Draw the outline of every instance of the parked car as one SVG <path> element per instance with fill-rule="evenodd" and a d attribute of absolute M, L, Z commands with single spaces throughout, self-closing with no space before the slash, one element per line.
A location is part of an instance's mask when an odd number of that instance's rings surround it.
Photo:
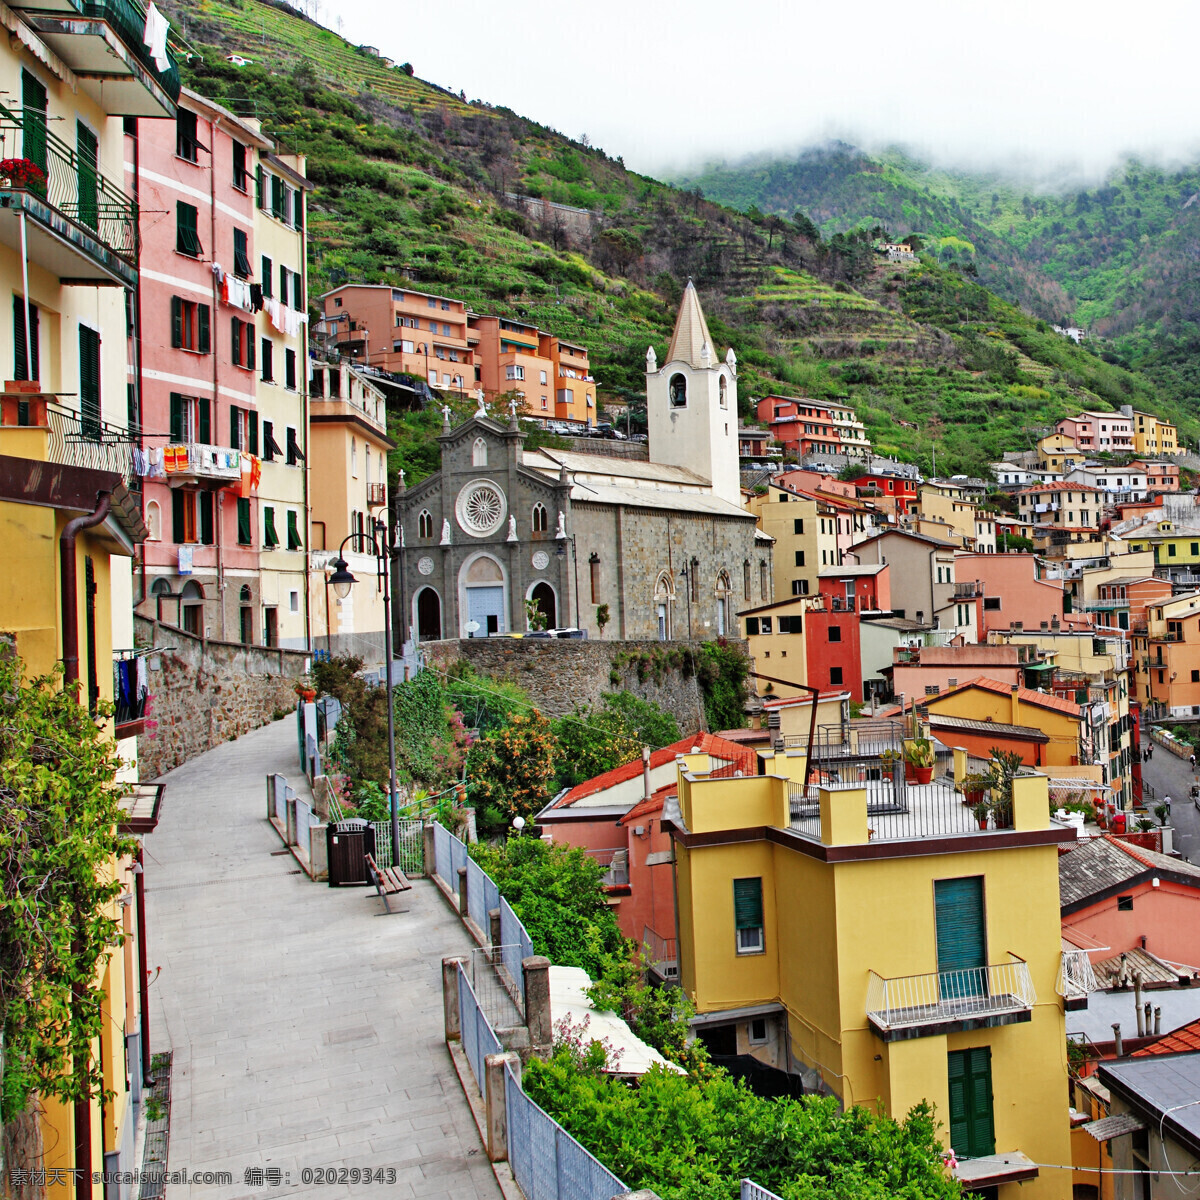
<path fill-rule="evenodd" d="M 639 443 L 643 444 L 648 443 L 648 435 L 643 433 L 637 433 L 630 435 L 629 440 L 634 443 Z"/>

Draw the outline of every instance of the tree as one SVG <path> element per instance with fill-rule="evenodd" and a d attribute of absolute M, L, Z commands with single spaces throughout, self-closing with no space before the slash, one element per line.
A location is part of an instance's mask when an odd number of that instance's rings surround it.
<path fill-rule="evenodd" d="M 484 829 L 495 829 L 509 824 L 516 815 L 529 818 L 550 800 L 549 786 L 554 775 L 554 738 L 550 722 L 535 709 L 528 713 L 511 715 L 507 725 L 489 733 L 472 747 L 467 762 L 469 793 Z"/>
<path fill-rule="evenodd" d="M 113 744 L 58 674 L 23 681 L 20 660 L 9 650 L 0 651 L 0 911 L 0 1026 L 4 1034 L 3 1090 L 0 1117 L 7 1123 L 29 1112 L 36 1096 L 70 1103 L 103 1094 L 103 1067 L 91 1050 L 107 1019 L 100 982 L 101 968 L 123 939 L 114 903 L 124 886 L 113 865 L 136 849 L 136 842 L 119 834 L 121 787 L 115 782 L 119 764 Z M 112 710 L 102 704 L 99 715 L 107 717 Z"/>
<path fill-rule="evenodd" d="M 560 718 L 554 724 L 556 748 L 555 755 L 556 787 L 560 789 L 573 786 L 638 758 L 644 745 L 657 748 L 679 740 L 681 736 L 678 724 L 673 717 L 654 704 L 623 691 L 603 694 L 601 707 L 579 706 L 574 714 Z"/>
<path fill-rule="evenodd" d="M 863 464 L 851 461 L 848 461 L 838 473 L 838 479 L 844 481 L 853 481 L 867 474 L 867 469 Z"/>

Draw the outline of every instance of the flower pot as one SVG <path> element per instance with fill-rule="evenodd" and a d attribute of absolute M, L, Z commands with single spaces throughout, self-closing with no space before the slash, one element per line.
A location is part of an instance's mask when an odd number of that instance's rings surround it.
<path fill-rule="evenodd" d="M 905 760 L 904 769 L 904 776 L 905 782 L 916 782 L 916 767 L 911 763 Z"/>
<path fill-rule="evenodd" d="M 300 696 L 304 702 L 309 703 L 314 702 L 316 698 L 316 692 L 313 690 L 305 690 L 300 692 Z"/>
<path fill-rule="evenodd" d="M 931 783 L 934 767 L 914 767 L 914 782 L 920 785 L 926 785 Z"/>
<path fill-rule="evenodd" d="M 988 817 L 986 816 L 977 818 L 980 830 L 986 830 L 988 827 Z"/>
<path fill-rule="evenodd" d="M 972 789 L 963 791 L 963 804 L 970 807 L 982 802 L 986 794 L 986 789 Z"/>

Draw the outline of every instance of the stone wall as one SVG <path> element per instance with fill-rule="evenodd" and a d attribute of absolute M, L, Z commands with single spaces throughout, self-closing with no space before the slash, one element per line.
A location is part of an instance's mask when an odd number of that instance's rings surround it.
<path fill-rule="evenodd" d="M 445 672 L 455 661 L 468 661 L 477 673 L 507 679 L 522 686 L 546 715 L 557 716 L 571 712 L 579 703 L 598 704 L 603 692 L 626 690 L 641 698 L 656 703 L 675 717 L 685 735 L 704 727 L 703 693 L 694 673 L 667 666 L 658 678 L 651 668 L 640 681 L 635 665 L 614 666 L 623 652 L 694 653 L 701 643 L 644 641 L 488 638 L 423 643 L 419 649 L 426 665 Z M 612 682 L 613 670 L 618 670 L 619 682 Z"/>
<path fill-rule="evenodd" d="M 135 642 L 139 648 L 162 647 L 147 657 L 150 698 L 146 732 L 138 738 L 139 774 L 143 780 L 152 779 L 225 741 L 233 739 L 270 721 L 277 711 L 295 709 L 294 680 L 307 671 L 310 659 L 307 653 L 202 639 L 165 624 L 135 615 Z"/>

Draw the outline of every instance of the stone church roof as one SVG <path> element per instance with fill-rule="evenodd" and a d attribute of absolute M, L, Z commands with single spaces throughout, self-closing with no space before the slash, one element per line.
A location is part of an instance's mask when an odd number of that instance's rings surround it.
<path fill-rule="evenodd" d="M 717 356 L 695 286 L 689 278 L 682 300 L 665 362 L 682 361 L 697 369 L 713 366 L 717 361 Z M 707 361 L 702 361 L 702 349 L 707 346 Z"/>

